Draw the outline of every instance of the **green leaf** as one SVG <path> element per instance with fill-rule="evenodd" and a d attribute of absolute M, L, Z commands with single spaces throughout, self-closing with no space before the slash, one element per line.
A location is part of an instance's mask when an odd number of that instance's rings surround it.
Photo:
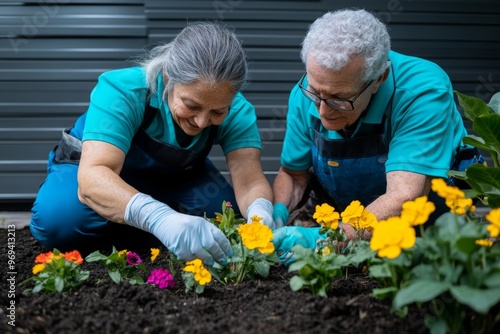
<path fill-rule="evenodd" d="M 500 114 L 500 92 L 496 92 L 498 93 L 495 93 L 488 104 L 488 105 L 493 112 L 497 114 Z"/>
<path fill-rule="evenodd" d="M 467 305 L 477 312 L 479 313 L 486 314 L 492 306 L 496 305 L 500 300 L 500 288 L 486 289 L 480 289 L 474 288 L 467 286 L 452 286 L 450 289 L 451 294 L 461 303 Z"/>
<path fill-rule="evenodd" d="M 443 282 L 434 281 L 430 280 L 418 280 L 405 287 L 399 290 L 394 299 L 392 304 L 394 309 L 398 309 L 406 305 L 416 302 L 426 302 L 430 301 L 444 292 L 448 290 L 448 285 Z"/>
<path fill-rule="evenodd" d="M 121 281 L 121 275 L 119 271 L 117 270 L 109 270 L 108 273 L 111 278 L 115 283 L 119 284 Z"/>
<path fill-rule="evenodd" d="M 487 287 L 491 288 L 495 287 L 499 287 L 500 289 L 500 272 L 493 272 L 488 275 L 484 281 L 484 283 Z"/>
<path fill-rule="evenodd" d="M 464 112 L 464 116 L 470 120 L 474 122 L 476 118 L 482 115 L 486 115 L 490 114 L 490 109 L 486 103 L 481 99 L 463 94 L 457 91 L 454 91 L 458 98 L 459 105 L 461 106 Z"/>
<path fill-rule="evenodd" d="M 414 276 L 419 279 L 426 278 L 432 280 L 436 275 L 435 270 L 433 265 L 429 264 L 417 264 L 411 271 Z"/>
<path fill-rule="evenodd" d="M 64 290 L 64 280 L 60 277 L 55 277 L 55 283 L 54 281 L 56 291 L 62 293 Z"/>
<path fill-rule="evenodd" d="M 464 145 L 465 144 L 470 145 L 476 147 L 481 150 L 486 151 L 493 157 L 497 155 L 497 154 L 496 150 L 489 145 L 484 142 L 484 140 L 479 137 L 471 135 L 469 135 L 463 138 Z"/>
<path fill-rule="evenodd" d="M 473 129 L 484 141 L 488 146 L 495 148 L 498 153 L 500 150 L 500 114 L 491 114 L 476 118 L 473 124 Z"/>
<path fill-rule="evenodd" d="M 391 271 L 388 264 L 387 263 L 383 263 L 383 264 L 369 266 L 369 276 L 373 278 L 386 278 L 391 277 Z"/>
<path fill-rule="evenodd" d="M 466 172 L 467 178 L 467 182 L 478 192 L 487 196 L 492 195 L 500 196 L 500 168 L 488 167 L 481 164 L 473 164 L 467 168 Z"/>
<path fill-rule="evenodd" d="M 372 290 L 372 294 L 375 298 L 382 299 L 383 299 L 394 296 L 397 292 L 399 290 L 395 287 L 387 287 L 385 288 L 375 288 Z"/>
<path fill-rule="evenodd" d="M 434 316 L 430 316 L 426 315 L 424 319 L 424 321 L 426 325 L 429 329 L 431 334 L 447 334 L 448 332 L 448 327 L 446 321 L 442 318 L 438 318 Z"/>
<path fill-rule="evenodd" d="M 299 276 L 295 275 L 290 280 L 290 286 L 293 292 L 294 291 L 298 291 L 303 288 L 303 287 L 306 282 L 304 279 Z"/>
<path fill-rule="evenodd" d="M 260 260 L 262 261 L 255 262 L 254 265 L 255 271 L 261 276 L 265 278 L 266 277 L 269 275 L 270 266 L 268 262 L 265 260 Z"/>
<path fill-rule="evenodd" d="M 102 260 L 106 260 L 108 258 L 102 254 L 98 251 L 96 251 L 88 255 L 85 259 L 86 262 L 93 262 Z"/>

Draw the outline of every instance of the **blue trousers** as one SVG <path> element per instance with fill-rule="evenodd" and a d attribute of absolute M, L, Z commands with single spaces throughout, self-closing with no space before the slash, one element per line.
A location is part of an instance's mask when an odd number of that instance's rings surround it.
<path fill-rule="evenodd" d="M 130 226 L 111 222 L 101 216 L 90 208 L 79 201 L 77 194 L 77 175 L 78 165 L 70 163 L 53 163 L 54 151 L 49 153 L 48 174 L 45 180 L 41 185 L 32 209 L 33 214 L 30 224 L 31 233 L 43 246 L 50 250 L 54 248 L 64 251 L 76 249 L 83 253 L 114 246 L 118 249 L 130 248 L 136 246 L 147 247 L 160 246 L 159 240 L 149 233 Z M 136 178 L 133 183 L 137 190 L 150 195 L 156 199 L 167 204 L 179 212 L 200 216 L 214 217 L 216 212 L 221 212 L 223 200 L 231 202 L 238 213 L 234 192 L 232 187 L 210 161 L 206 158 L 204 172 L 189 173 L 173 176 L 168 180 L 157 180 L 153 184 L 149 181 L 139 184 Z"/>

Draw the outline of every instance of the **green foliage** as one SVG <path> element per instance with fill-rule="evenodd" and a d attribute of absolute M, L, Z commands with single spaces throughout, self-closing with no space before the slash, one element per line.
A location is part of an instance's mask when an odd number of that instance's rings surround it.
<path fill-rule="evenodd" d="M 139 275 L 139 271 L 143 271 L 147 268 L 141 263 L 134 265 L 127 264 L 127 251 L 118 252 L 114 246 L 113 246 L 111 254 L 109 256 L 103 255 L 100 251 L 96 251 L 88 255 L 85 259 L 88 262 L 99 262 L 105 266 L 111 279 L 117 284 L 123 281 L 127 281 L 130 285 L 140 284 L 144 284 L 144 279 Z"/>
<path fill-rule="evenodd" d="M 289 267 L 289 272 L 297 271 L 297 275 L 293 276 L 290 282 L 291 290 L 297 291 L 303 288 L 308 288 L 312 294 L 326 297 L 328 292 L 332 286 L 333 279 L 342 277 L 345 269 L 352 266 L 356 267 L 368 260 L 375 257 L 375 252 L 370 250 L 368 242 L 361 240 L 351 241 L 348 246 L 350 252 L 346 255 L 333 252 L 327 254 L 323 254 L 324 250 L 331 248 L 327 247 L 323 247 L 318 250 L 312 250 L 296 244 L 292 249 L 295 260 Z"/>
<path fill-rule="evenodd" d="M 257 249 L 248 249 L 243 243 L 240 235 L 236 229 L 241 225 L 248 222 L 241 218 L 236 218 L 234 211 L 228 203 L 224 201 L 222 205 L 222 213 L 216 213 L 216 217 L 209 220 L 220 229 L 227 237 L 233 249 L 233 257 L 228 260 L 228 264 L 224 266 L 216 263 L 211 267 L 208 268 L 214 278 L 224 284 L 238 284 L 242 282 L 246 279 L 254 279 L 257 275 L 263 277 L 268 277 L 271 266 L 279 262 L 279 259 L 275 252 L 267 254 L 261 252 Z"/>
<path fill-rule="evenodd" d="M 75 288 L 82 284 L 89 276 L 89 271 L 82 270 L 80 265 L 71 261 L 66 260 L 59 250 L 54 249 L 52 253 L 56 256 L 48 263 L 44 264 L 45 268 L 38 274 L 27 279 L 20 283 L 21 286 L 29 282 L 34 282 L 34 287 L 26 289 L 22 292 L 26 294 L 31 292 L 34 293 L 42 292 L 47 293 L 52 293 L 57 292 L 62 293 Z"/>
<path fill-rule="evenodd" d="M 480 99 L 455 91 L 460 105 L 464 112 L 465 117 L 472 121 L 472 126 L 474 131 L 477 135 L 469 135 L 463 138 L 464 143 L 478 148 L 490 154 L 493 162 L 493 167 L 486 167 L 480 164 L 474 164 L 467 168 L 465 172 L 449 171 L 449 175 L 466 181 L 473 188 L 472 196 L 478 196 L 483 203 L 493 208 L 500 207 L 500 93 L 496 93 L 492 98 L 488 104 Z"/>
<path fill-rule="evenodd" d="M 409 305 L 414 304 L 420 307 L 427 307 L 429 311 L 426 317 L 426 323 L 432 333 L 440 333 L 443 328 L 449 333 L 466 333 L 485 330 L 492 327 L 498 319 L 487 312 L 500 302 L 500 243 L 490 247 L 477 244 L 477 240 L 486 240 L 488 236 L 485 225 L 481 223 L 471 214 L 461 216 L 451 213 L 445 213 L 433 225 L 428 227 L 422 237 L 417 238 L 416 246 L 407 250 L 394 260 L 378 259 L 378 263 L 369 267 L 370 276 L 378 280 L 382 289 L 374 290 L 374 295 L 380 298 L 393 296 L 392 309 L 396 314 L 405 315 Z M 463 325 L 468 323 L 469 327 Z"/>

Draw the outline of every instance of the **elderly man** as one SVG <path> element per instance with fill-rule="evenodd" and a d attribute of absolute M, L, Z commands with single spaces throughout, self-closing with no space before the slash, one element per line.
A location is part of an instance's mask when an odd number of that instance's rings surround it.
<path fill-rule="evenodd" d="M 290 93 L 288 109 L 287 128 L 281 159 L 281 167 L 273 185 L 275 197 L 274 219 L 279 224 L 286 223 L 291 212 L 307 200 L 312 208 L 317 204 L 328 203 L 341 213 L 352 200 L 358 200 L 380 220 L 399 215 L 404 202 L 429 193 L 431 178 L 446 178 L 457 154 L 467 148 L 461 140 L 467 135 L 462 118 L 455 104 L 452 86 L 447 74 L 437 65 L 429 61 L 391 51 L 390 39 L 386 26 L 368 11 L 347 9 L 326 13 L 312 24 L 304 40 L 301 55 L 307 71 Z M 319 227 L 288 226 L 275 231 L 274 243 L 282 259 L 289 259 L 291 246 L 299 244 L 313 249 L 319 237 Z M 343 225 L 348 240 L 354 236 L 353 228 Z"/>

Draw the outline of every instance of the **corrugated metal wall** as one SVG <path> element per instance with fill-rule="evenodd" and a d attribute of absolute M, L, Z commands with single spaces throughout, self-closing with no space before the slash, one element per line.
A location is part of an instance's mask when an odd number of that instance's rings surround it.
<path fill-rule="evenodd" d="M 271 182 L 279 166 L 279 155 L 285 127 L 285 118 L 288 93 L 305 69 L 299 58 L 300 44 L 310 23 L 326 11 L 353 6 L 362 7 L 374 12 L 389 25 L 394 50 L 427 58 L 436 62 L 448 72 L 457 90 L 488 100 L 494 92 L 500 90 L 500 0 L 461 1 L 457 0 L 270 1 L 228 0 L 203 1 L 135 0 L 50 0 L 25 1 L 0 1 L 0 204 L 29 203 L 34 199 L 39 185 L 44 179 L 48 151 L 57 143 L 62 129 L 72 124 L 78 115 L 86 110 L 90 91 L 100 73 L 107 70 L 131 65 L 130 58 L 143 52 L 143 47 L 170 40 L 188 21 L 205 20 L 217 20 L 234 27 L 249 56 L 251 82 L 244 92 L 257 109 L 263 142 L 263 166 Z M 210 154 L 221 169 L 226 167 L 218 147 Z"/>

